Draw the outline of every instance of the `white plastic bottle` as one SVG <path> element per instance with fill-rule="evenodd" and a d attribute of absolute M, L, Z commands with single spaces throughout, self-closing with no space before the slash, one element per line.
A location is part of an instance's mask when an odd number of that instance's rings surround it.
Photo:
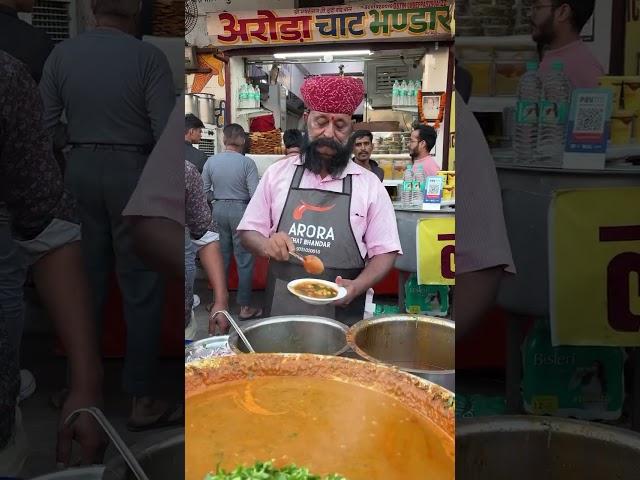
<path fill-rule="evenodd" d="M 416 105 L 415 95 L 416 93 L 415 85 L 413 81 L 409 81 L 408 84 L 407 106 L 412 106 Z"/>
<path fill-rule="evenodd" d="M 240 86 L 239 93 L 239 108 L 242 108 L 240 109 L 246 108 L 246 94 L 247 92 L 246 87 L 247 87 L 246 83 L 244 83 Z"/>
<path fill-rule="evenodd" d="M 405 170 L 403 178 L 403 182 L 401 186 L 401 200 L 402 206 L 407 207 L 412 206 L 412 197 L 413 183 L 414 177 L 411 165 L 408 165 Z"/>
<path fill-rule="evenodd" d="M 542 86 L 538 72 L 538 64 L 535 62 L 527 62 L 527 72 L 521 77 L 518 88 L 518 100 L 516 110 L 516 121 L 514 135 L 514 150 L 516 163 L 524 164 L 534 162 L 537 148 L 539 125 L 539 107 L 542 90 Z"/>
<path fill-rule="evenodd" d="M 392 107 L 397 107 L 398 105 L 399 89 L 399 85 L 400 87 L 398 80 L 395 80 L 392 89 Z"/>
<path fill-rule="evenodd" d="M 565 147 L 567 124 L 572 91 L 571 85 L 564 71 L 564 65 L 562 61 L 557 61 L 552 64 L 552 70 L 542 78 L 542 97 L 540 107 L 540 123 L 538 141 L 538 152 L 540 161 L 546 165 L 553 166 L 561 166 Z"/>
<path fill-rule="evenodd" d="M 415 207 L 421 208 L 424 201 L 424 190 L 425 186 L 426 178 L 422 165 L 418 165 L 415 170 L 413 183 L 414 185 L 412 193 L 412 206 Z"/>
<path fill-rule="evenodd" d="M 408 86 L 405 80 L 403 80 L 400 85 L 399 100 L 399 105 L 402 106 L 406 106 L 407 96 L 407 92 Z"/>
<path fill-rule="evenodd" d="M 251 88 L 252 100 L 252 104 L 253 108 L 260 108 L 260 92 L 259 87 L 260 86 L 256 85 Z"/>

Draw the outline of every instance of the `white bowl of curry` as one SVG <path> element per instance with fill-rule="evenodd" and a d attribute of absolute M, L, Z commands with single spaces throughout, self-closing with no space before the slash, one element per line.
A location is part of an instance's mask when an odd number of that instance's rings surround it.
<path fill-rule="evenodd" d="M 289 292 L 296 296 L 303 302 L 314 305 L 322 305 L 331 303 L 344 297 L 347 292 L 345 288 L 340 286 L 335 283 L 326 280 L 310 278 L 304 278 L 295 280 L 289 282 L 287 286 Z"/>

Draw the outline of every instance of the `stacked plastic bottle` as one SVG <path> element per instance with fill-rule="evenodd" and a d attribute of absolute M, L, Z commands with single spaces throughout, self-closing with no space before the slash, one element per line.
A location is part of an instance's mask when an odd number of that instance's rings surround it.
<path fill-rule="evenodd" d="M 261 99 L 260 89 L 258 85 L 257 84 L 254 88 L 254 107 L 256 108 L 260 108 L 260 97 Z"/>
<path fill-rule="evenodd" d="M 401 200 L 402 206 L 407 207 L 412 206 L 412 197 L 413 183 L 414 177 L 411 165 L 408 165 L 404 172 L 402 188 L 401 189 Z"/>
<path fill-rule="evenodd" d="M 542 93 L 540 105 L 540 119 L 538 141 L 538 160 L 546 165 L 557 166 L 561 165 L 564 152 L 566 136 L 566 126 L 568 119 L 572 90 L 570 82 L 564 72 L 564 65 L 562 61 L 557 61 L 552 64 L 552 70 L 542 77 Z"/>
<path fill-rule="evenodd" d="M 404 106 L 407 104 L 408 86 L 407 81 L 403 80 L 400 85 L 400 106 Z"/>
<path fill-rule="evenodd" d="M 402 80 L 402 83 L 395 79 L 392 89 L 392 106 L 394 107 L 417 106 L 417 92 L 422 89 L 420 81 L 410 81 Z"/>
<path fill-rule="evenodd" d="M 423 204 L 424 200 L 424 193 L 426 178 L 422 165 L 418 165 L 415 172 L 414 177 L 414 186 L 411 199 L 412 201 L 412 206 L 415 207 L 421 208 Z"/>
<path fill-rule="evenodd" d="M 538 138 L 539 108 L 539 104 L 542 91 L 542 87 L 538 72 L 538 64 L 535 62 L 528 62 L 526 73 L 521 77 L 518 88 L 518 100 L 516 110 L 516 122 L 514 136 L 514 147 L 516 163 L 530 163 L 535 160 Z"/>
<path fill-rule="evenodd" d="M 413 81 L 409 81 L 407 91 L 406 102 L 406 106 L 412 106 L 416 104 L 416 99 L 415 101 L 416 93 L 416 89 L 415 84 Z"/>
<path fill-rule="evenodd" d="M 396 107 L 399 106 L 399 98 L 400 84 L 397 79 L 396 81 L 395 79 L 392 89 L 392 107 Z"/>
<path fill-rule="evenodd" d="M 240 86 L 239 92 L 239 108 L 259 108 L 260 104 L 260 92 L 259 87 L 245 83 Z"/>

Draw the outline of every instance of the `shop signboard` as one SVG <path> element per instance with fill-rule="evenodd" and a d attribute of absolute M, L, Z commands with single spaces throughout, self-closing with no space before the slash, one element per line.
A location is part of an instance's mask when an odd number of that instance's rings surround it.
<path fill-rule="evenodd" d="M 416 246 L 418 266 L 417 264 L 418 284 L 423 285 L 455 285 L 455 215 L 438 215 L 421 219 L 417 224 Z"/>
<path fill-rule="evenodd" d="M 563 165 L 564 168 L 585 169 L 604 169 L 609 132 L 612 107 L 612 92 L 607 89 L 578 89 L 573 92 L 567 127 L 567 135 Z"/>
<path fill-rule="evenodd" d="M 625 347 L 640 346 L 640 208 L 640 188 L 612 188 L 565 191 L 557 192 L 552 201 L 549 217 L 549 248 L 550 304 L 553 345 L 594 346 L 618 346 Z"/>
<path fill-rule="evenodd" d="M 336 42 L 393 40 L 400 41 L 451 40 L 453 36 L 451 23 L 453 6 L 451 0 L 422 0 L 409 2 L 386 2 L 357 5 L 346 5 L 278 10 L 261 9 L 241 12 L 219 11 L 207 13 L 207 32 L 213 45 L 219 47 L 241 47 L 267 45 L 327 44 Z"/>

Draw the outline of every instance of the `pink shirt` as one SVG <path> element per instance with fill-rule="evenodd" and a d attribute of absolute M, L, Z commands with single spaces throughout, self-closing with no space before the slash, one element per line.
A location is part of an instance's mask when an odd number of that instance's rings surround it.
<path fill-rule="evenodd" d="M 300 186 L 302 188 L 342 192 L 342 180 L 348 174 L 352 174 L 352 198 L 350 208 L 351 225 L 362 256 L 370 258 L 384 253 L 397 252 L 402 253 L 394 211 L 389 195 L 376 175 L 351 161 L 337 180 L 327 175 L 324 179 L 305 169 Z M 268 238 L 276 232 L 294 174 L 297 165 L 302 165 L 299 155 L 281 160 L 269 167 L 263 176 L 253 196 L 239 225 L 238 230 L 254 230 Z"/>
<path fill-rule="evenodd" d="M 426 176 L 435 176 L 441 169 L 437 163 L 432 155 L 427 156 L 422 158 L 414 161 L 413 167 L 414 173 L 418 166 L 422 166 L 424 172 Z"/>
<path fill-rule="evenodd" d="M 558 60 L 564 62 L 564 71 L 574 88 L 598 88 L 598 78 L 605 75 L 604 69 L 600 64 L 591 50 L 582 40 L 578 40 L 555 50 L 550 50 L 545 53 L 543 60 L 540 66 L 540 73 L 543 74 L 551 71 L 553 62 Z"/>

